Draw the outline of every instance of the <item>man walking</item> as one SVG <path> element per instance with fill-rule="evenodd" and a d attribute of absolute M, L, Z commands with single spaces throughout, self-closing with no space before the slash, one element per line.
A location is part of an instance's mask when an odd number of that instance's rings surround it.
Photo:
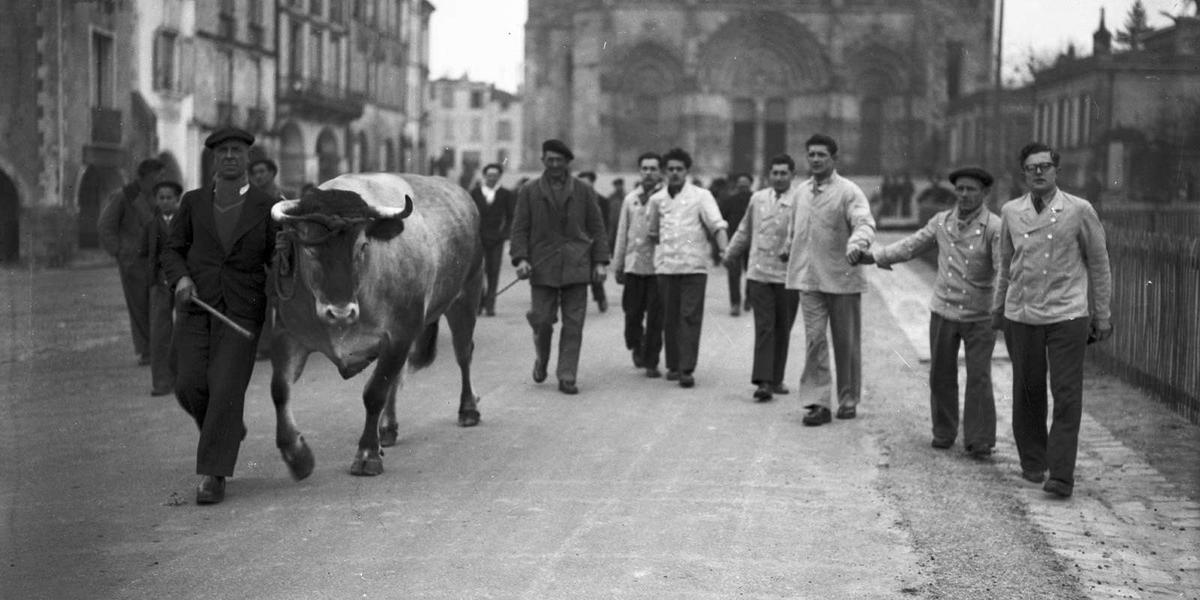
<path fill-rule="evenodd" d="M 810 411 L 801 420 L 807 426 L 817 426 L 831 422 L 830 400 L 831 382 L 826 327 L 831 331 L 837 371 L 838 419 L 854 419 L 861 396 L 861 295 L 867 284 L 864 276 L 855 266 L 873 241 L 875 225 L 866 196 L 858 185 L 840 176 L 835 169 L 838 147 L 834 138 L 818 133 L 806 141 L 807 160 L 811 177 L 800 185 L 797 203 L 787 245 L 789 257 L 786 288 L 799 290 L 807 346 L 805 364 L 800 383 L 801 404 Z"/>
<path fill-rule="evenodd" d="M 286 199 L 285 195 L 278 187 L 276 181 L 278 170 L 277 164 L 263 153 L 258 152 L 256 156 L 249 161 L 248 172 L 248 178 L 251 185 L 263 192 L 276 202 Z M 275 298 L 269 295 L 266 316 L 259 337 L 256 355 L 258 360 L 269 359 L 272 342 L 275 332 L 275 324 L 277 307 Z"/>
<path fill-rule="evenodd" d="M 1045 480 L 1044 491 L 1060 497 L 1072 496 L 1082 405 L 1083 365 L 1086 344 L 1107 339 L 1112 333 L 1110 306 L 1112 283 L 1104 229 L 1090 202 L 1059 190 L 1057 183 L 1060 155 L 1046 144 L 1031 143 L 1020 150 L 1019 158 L 1029 192 L 1003 205 L 1001 216 L 999 275 L 992 305 L 993 327 L 1003 330 L 1013 369 L 1013 431 L 1024 479 L 1037 484 Z M 1054 401 L 1051 427 L 1047 433 L 1047 372 Z"/>
<path fill-rule="evenodd" d="M 727 245 L 727 223 L 721 217 L 717 203 L 709 191 L 687 181 L 693 158 L 685 150 L 674 148 L 663 155 L 667 174 L 667 186 L 651 196 L 647 210 L 650 218 L 648 237 L 655 245 L 654 263 L 664 315 L 664 341 L 668 381 L 677 381 L 681 387 L 690 388 L 695 385 L 694 372 L 697 362 L 703 315 L 708 266 L 710 259 L 709 234 L 715 238 L 719 253 L 723 256 Z"/>
<path fill-rule="evenodd" d="M 717 199 L 722 218 L 726 220 L 731 231 L 736 231 L 748 208 L 752 193 L 753 178 L 747 173 L 742 173 L 735 176 L 735 187 L 733 191 Z M 743 276 L 747 266 L 747 257 L 743 256 L 741 261 L 725 261 L 725 266 L 728 282 L 730 301 L 730 315 L 739 316 L 744 308 L 749 310 L 750 304 L 748 297 L 743 306 L 742 283 Z"/>
<path fill-rule="evenodd" d="M 578 394 L 576 380 L 587 302 L 587 290 L 590 282 L 604 279 L 609 256 L 600 209 L 592 187 L 568 174 L 568 166 L 574 155 L 561 140 L 552 139 L 544 142 L 542 148 L 543 175 L 529 182 L 518 192 L 512 227 L 511 257 L 519 278 L 531 280 L 531 308 L 526 317 L 532 327 L 536 354 L 532 377 L 538 383 L 545 380 L 554 325 L 561 305 L 563 323 L 560 335 L 556 374 L 561 393 Z"/>
<path fill-rule="evenodd" d="M 639 171 L 642 177 L 640 184 L 622 200 L 617 222 L 612 263 L 617 283 L 623 285 L 622 306 L 625 316 L 624 337 L 627 349 L 631 350 L 634 367 L 645 369 L 645 376 L 653 378 L 662 377 L 658 366 L 663 340 L 662 308 L 660 304 L 654 267 L 654 246 L 648 238 L 649 225 L 648 202 L 651 195 L 659 189 L 661 182 L 661 157 L 652 151 L 638 156 Z"/>
<path fill-rule="evenodd" d="M 748 207 L 728 247 L 724 260 L 727 270 L 744 262 L 748 264 L 746 289 L 747 299 L 753 310 L 755 329 L 755 339 L 751 381 L 757 387 L 753 397 L 760 402 L 770 401 L 776 393 L 784 394 L 788 392 L 784 382 L 791 332 L 799 301 L 798 291 L 785 288 L 788 264 L 779 257 L 786 252 L 787 232 L 794 216 L 796 197 L 792 184 L 795 172 L 795 162 L 788 154 L 781 154 L 771 159 L 769 170 L 770 186 L 751 195 Z"/>
<path fill-rule="evenodd" d="M 479 310 L 489 316 L 495 316 L 495 300 L 504 243 L 509 238 L 515 202 L 513 192 L 500 186 L 499 182 L 503 173 L 503 167 L 497 163 L 490 163 L 483 168 L 483 181 L 470 191 L 480 215 L 480 235 L 484 249 L 485 283 L 482 302 Z"/>
<path fill-rule="evenodd" d="M 102 247 L 116 259 L 130 321 L 131 331 L 138 364 L 143 366 L 150 365 L 150 297 L 151 275 L 148 268 L 149 252 L 148 244 L 149 234 L 155 225 L 155 212 L 154 187 L 161 179 L 165 169 L 164 164 L 156 159 L 145 159 L 137 167 L 137 179 L 112 195 L 102 211 L 98 221 L 98 230 Z"/>
<path fill-rule="evenodd" d="M 174 390 L 176 367 L 171 344 L 174 326 L 174 303 L 173 294 L 161 264 L 161 254 L 170 232 L 170 222 L 178 211 L 182 188 L 179 183 L 172 181 L 161 181 L 154 186 L 154 194 L 156 203 L 154 224 L 148 228 L 149 266 L 151 281 L 149 304 L 150 324 L 151 396 L 161 396 L 169 394 Z"/>
<path fill-rule="evenodd" d="M 247 184 L 247 153 L 255 138 L 244 130 L 227 127 L 215 131 L 204 141 L 216 159 L 217 177 L 200 188 L 187 192 L 173 221 L 161 260 L 169 284 L 174 288 L 179 317 L 175 332 L 179 367 L 174 390 L 181 405 L 194 419 L 201 432 L 197 449 L 197 473 L 202 476 L 196 499 L 198 504 L 214 504 L 224 500 L 226 478 L 232 476 L 245 430 L 243 412 L 245 393 L 254 367 L 256 341 L 266 310 L 266 271 L 272 257 L 278 228 L 269 213 L 276 199 Z M 253 334 L 247 340 L 191 299 L 200 299 Z"/>
<path fill-rule="evenodd" d="M 965 167 L 948 175 L 957 196 L 956 206 L 933 216 L 922 229 L 907 238 L 885 247 L 877 247 L 862 258 L 865 263 L 873 262 L 885 269 L 935 248 L 938 252 L 938 268 L 931 305 L 930 338 L 931 361 L 929 377 L 933 448 L 949 449 L 957 437 L 959 421 L 958 388 L 958 355 L 960 343 L 966 347 L 966 386 L 963 402 L 963 437 L 965 450 L 974 457 L 981 458 L 991 454 L 995 441 L 996 419 L 990 369 L 996 334 L 991 328 L 990 316 L 995 277 L 1000 263 L 1000 218 L 987 209 L 986 204 L 994 179 L 990 173 L 978 167 Z"/>

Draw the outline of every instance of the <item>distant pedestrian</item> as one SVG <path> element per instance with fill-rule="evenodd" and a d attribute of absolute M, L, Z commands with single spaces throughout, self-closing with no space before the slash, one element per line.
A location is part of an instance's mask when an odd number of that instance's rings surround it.
<path fill-rule="evenodd" d="M 285 195 L 276 184 L 276 178 L 278 171 L 277 164 L 265 155 L 260 153 L 254 158 L 250 160 L 248 168 L 248 177 L 250 184 L 278 202 L 286 199 Z M 274 336 L 276 331 L 275 327 L 277 316 L 277 301 L 273 295 L 269 295 L 266 315 L 258 341 L 256 356 L 258 360 L 265 360 L 269 358 Z"/>
<path fill-rule="evenodd" d="M 479 310 L 489 316 L 495 316 L 495 300 L 498 287 L 499 275 L 505 241 L 510 237 L 515 201 L 513 192 L 499 185 L 503 172 L 503 167 L 497 163 L 490 163 L 483 168 L 483 181 L 470 191 L 480 216 L 480 235 L 484 248 L 485 286 Z"/>
<path fill-rule="evenodd" d="M 169 236 L 171 220 L 178 211 L 182 189 L 179 183 L 172 181 L 163 181 L 156 184 L 153 189 L 156 202 L 154 225 L 148 228 L 149 268 L 151 275 L 151 285 L 149 297 L 150 317 L 151 396 L 169 395 L 174 389 L 176 370 L 172 341 L 174 326 L 174 296 L 161 263 L 161 254 Z"/>
<path fill-rule="evenodd" d="M 608 235 L 608 240 L 610 249 L 615 248 L 615 241 L 619 215 L 622 209 L 623 202 L 628 193 L 625 187 L 625 180 L 619 177 L 613 179 L 611 183 L 613 190 L 607 198 L 606 215 L 605 222 Z"/>
<path fill-rule="evenodd" d="M 604 280 L 593 279 L 590 285 L 594 301 L 596 302 L 599 311 L 602 313 L 606 312 L 608 305 L 606 291 L 604 285 Z M 607 198 L 597 193 L 594 195 L 603 220 L 607 238 L 607 233 L 611 228 L 608 222 L 609 217 L 608 204 Z M 595 183 L 597 179 L 596 174 L 591 171 L 583 171 L 578 174 L 577 178 L 585 183 L 594 190 Z"/>
<path fill-rule="evenodd" d="M 746 289 L 747 300 L 752 307 L 755 325 L 755 338 L 751 382 L 757 386 L 754 396 L 758 401 L 770 401 L 775 394 L 785 394 L 789 392 L 784 382 L 791 332 L 800 298 L 796 290 L 786 288 L 787 263 L 779 257 L 787 252 L 787 233 L 794 216 L 797 194 L 792 185 L 795 173 L 795 162 L 788 154 L 781 154 L 771 159 L 769 166 L 769 187 L 754 193 L 726 252 L 724 262 L 726 266 L 748 263 Z"/>
<path fill-rule="evenodd" d="M 156 159 L 145 159 L 137 166 L 137 181 L 129 183 L 109 198 L 98 219 L 98 230 L 102 247 L 116 259 L 126 305 L 128 311 L 133 342 L 138 364 L 144 366 L 150 365 L 150 297 L 151 275 L 148 269 L 149 259 L 148 235 L 155 223 L 154 187 L 161 179 L 165 170 L 164 164 Z"/>
<path fill-rule="evenodd" d="M 638 156 L 638 166 L 642 178 L 638 186 L 623 199 L 617 221 L 612 263 L 617 283 L 623 285 L 622 306 L 625 317 L 624 338 L 627 349 L 631 351 L 634 367 L 645 369 L 645 376 L 653 378 L 660 377 L 659 356 L 663 343 L 663 316 L 654 264 L 654 245 L 648 238 L 649 226 L 648 203 L 651 195 L 661 188 L 661 158 L 657 153 L 648 152 Z"/>
<path fill-rule="evenodd" d="M 734 188 L 722 197 L 718 197 L 718 205 L 723 218 L 729 225 L 730 231 L 736 231 L 743 217 L 746 213 L 752 194 L 753 178 L 747 173 L 739 173 L 734 178 Z M 740 261 L 724 261 L 728 284 L 730 303 L 730 315 L 739 316 L 743 309 L 750 310 L 750 303 L 748 297 L 743 300 L 743 276 L 746 269 L 748 255 L 743 255 Z"/>
<path fill-rule="evenodd" d="M 554 326 L 561 306 L 563 323 L 559 342 L 558 365 L 556 371 L 560 391 L 566 394 L 578 394 L 577 374 L 587 302 L 587 289 L 592 280 L 604 280 L 609 257 L 602 217 L 594 191 L 589 185 L 569 175 L 568 167 L 574 156 L 568 146 L 560 140 L 551 139 L 544 142 L 542 148 L 543 175 L 526 183 L 518 193 L 512 228 L 511 256 L 519 278 L 531 280 L 531 308 L 526 316 L 533 330 L 536 355 L 532 377 L 538 383 L 545 381 Z"/>
<path fill-rule="evenodd" d="M 722 257 L 727 245 L 727 223 L 721 216 L 717 203 L 708 190 L 686 181 L 693 161 L 689 153 L 679 148 L 674 148 L 663 155 L 667 176 L 666 186 L 651 196 L 647 210 L 650 218 L 648 238 L 656 244 L 654 260 L 664 314 L 664 340 L 668 381 L 677 381 L 681 387 L 693 387 L 702 327 L 707 275 L 710 259 L 709 236 L 716 240 L 718 254 Z"/>
<path fill-rule="evenodd" d="M 178 214 L 172 219 L 170 233 L 160 261 L 173 288 L 178 315 L 175 331 L 178 371 L 174 390 L 181 405 L 193 418 L 200 431 L 196 469 L 201 478 L 196 497 L 197 504 L 214 504 L 224 500 L 226 478 L 232 475 L 246 430 L 243 420 L 245 393 L 255 365 L 256 342 L 266 311 L 266 272 L 273 255 L 278 227 L 269 214 L 275 199 L 247 183 L 248 151 L 255 138 L 244 130 L 226 126 L 209 135 L 204 144 L 213 152 L 217 167 L 216 177 L 184 195 Z M 253 334 L 250 339 L 243 337 L 192 299 L 199 299 Z"/>
<path fill-rule="evenodd" d="M 831 422 L 829 352 L 826 337 L 827 325 L 831 334 L 836 367 L 837 418 L 854 419 L 861 396 L 861 295 L 867 286 L 864 276 L 856 266 L 874 239 L 875 225 L 866 196 L 859 186 L 836 172 L 838 146 L 833 138 L 818 133 L 806 141 L 807 160 L 811 177 L 801 184 L 789 240 L 787 288 L 799 290 L 807 346 L 805 364 L 800 383 L 801 403 L 809 412 L 801 419 L 805 425 L 816 426 Z"/>
<path fill-rule="evenodd" d="M 960 345 L 965 346 L 966 366 L 966 386 L 963 398 L 963 440 L 966 451 L 978 459 L 990 455 L 995 444 L 996 417 L 991 375 L 991 362 L 996 336 L 991 327 L 990 318 L 995 278 L 1000 267 L 1000 218 L 991 212 L 986 205 L 994 179 L 990 173 L 976 166 L 957 169 L 949 175 L 958 199 L 955 207 L 936 214 L 916 233 L 885 247 L 876 247 L 863 259 L 885 269 L 937 248 L 937 273 L 931 305 L 930 338 L 931 361 L 929 377 L 933 448 L 949 449 L 957 437 L 959 424 L 958 383 L 958 356 Z"/>
<path fill-rule="evenodd" d="M 1063 192 L 1056 186 L 1060 159 L 1059 153 L 1043 143 L 1031 143 L 1022 148 L 1018 157 L 1030 192 L 1005 204 L 1001 210 L 1000 265 L 992 309 L 993 326 L 1003 330 L 1013 369 L 1013 431 L 1024 479 L 1036 483 L 1045 480 L 1044 491 L 1062 497 L 1072 496 L 1082 407 L 1083 365 L 1086 344 L 1107 339 L 1112 333 L 1110 305 L 1112 282 L 1104 229 L 1094 208 L 1087 200 Z M 1047 372 L 1054 401 L 1051 427 L 1047 433 Z"/>

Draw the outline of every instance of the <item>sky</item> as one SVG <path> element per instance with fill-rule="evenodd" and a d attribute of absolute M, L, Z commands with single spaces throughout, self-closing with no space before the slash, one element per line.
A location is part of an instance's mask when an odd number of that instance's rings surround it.
<path fill-rule="evenodd" d="M 527 10 L 526 0 L 431 0 L 436 8 L 431 21 L 431 77 L 461 77 L 464 73 L 474 80 L 492 82 L 502 89 L 515 92 L 522 79 L 523 36 Z M 1106 21 L 1110 32 L 1122 28 L 1133 0 L 1005 0 L 1004 42 L 1005 76 L 1010 77 L 1012 68 L 1024 63 L 1031 52 L 1036 56 L 1053 56 L 1073 42 L 1080 54 L 1091 54 L 1091 33 L 1098 26 L 1100 7 L 1106 8 Z M 1188 2 L 1181 0 L 1144 0 L 1151 26 L 1160 27 L 1171 23 L 1160 11 L 1178 14 Z"/>

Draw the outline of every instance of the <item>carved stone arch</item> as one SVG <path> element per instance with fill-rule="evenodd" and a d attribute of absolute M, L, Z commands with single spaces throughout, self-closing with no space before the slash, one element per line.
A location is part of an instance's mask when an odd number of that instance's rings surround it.
<path fill-rule="evenodd" d="M 605 65 L 602 86 L 610 95 L 610 105 L 607 120 L 612 126 L 615 161 L 624 166 L 632 166 L 636 156 L 646 150 L 663 148 L 677 141 L 682 131 L 677 99 L 687 86 L 682 57 L 674 50 L 657 42 L 646 40 L 615 54 Z"/>
<path fill-rule="evenodd" d="M 903 129 L 908 121 L 907 115 L 894 114 L 896 103 L 888 100 L 913 94 L 913 68 L 905 52 L 900 52 L 895 45 L 873 39 L 851 50 L 847 56 L 848 77 L 847 90 L 859 98 L 858 137 L 855 154 L 852 158 L 857 173 L 881 173 L 898 168 L 905 152 L 904 142 L 911 133 Z"/>
<path fill-rule="evenodd" d="M 911 93 L 913 81 L 912 65 L 907 57 L 907 53 L 890 45 L 877 42 L 868 42 L 851 51 L 848 55 L 849 79 L 847 83 L 851 92 L 864 96 L 883 97 L 893 95 L 905 95 Z"/>
<path fill-rule="evenodd" d="M 804 24 L 785 14 L 771 11 L 759 11 L 732 18 L 715 31 L 700 47 L 698 57 L 698 71 L 701 90 L 705 92 L 751 97 L 780 96 L 827 90 L 831 80 L 831 70 L 828 54 L 818 39 Z"/>

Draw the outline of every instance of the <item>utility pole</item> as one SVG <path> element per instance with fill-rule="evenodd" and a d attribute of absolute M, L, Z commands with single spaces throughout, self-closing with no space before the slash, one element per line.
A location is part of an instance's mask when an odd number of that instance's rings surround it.
<path fill-rule="evenodd" d="M 1005 0 L 998 0 L 996 41 L 995 48 L 995 61 L 994 84 L 992 106 L 991 148 L 990 167 L 997 170 L 997 175 L 1003 176 L 1004 170 L 998 168 L 1004 164 L 1003 158 L 1004 126 L 1001 116 L 1001 98 L 1003 89 L 1002 74 L 1004 44 L 1003 43 Z"/>

